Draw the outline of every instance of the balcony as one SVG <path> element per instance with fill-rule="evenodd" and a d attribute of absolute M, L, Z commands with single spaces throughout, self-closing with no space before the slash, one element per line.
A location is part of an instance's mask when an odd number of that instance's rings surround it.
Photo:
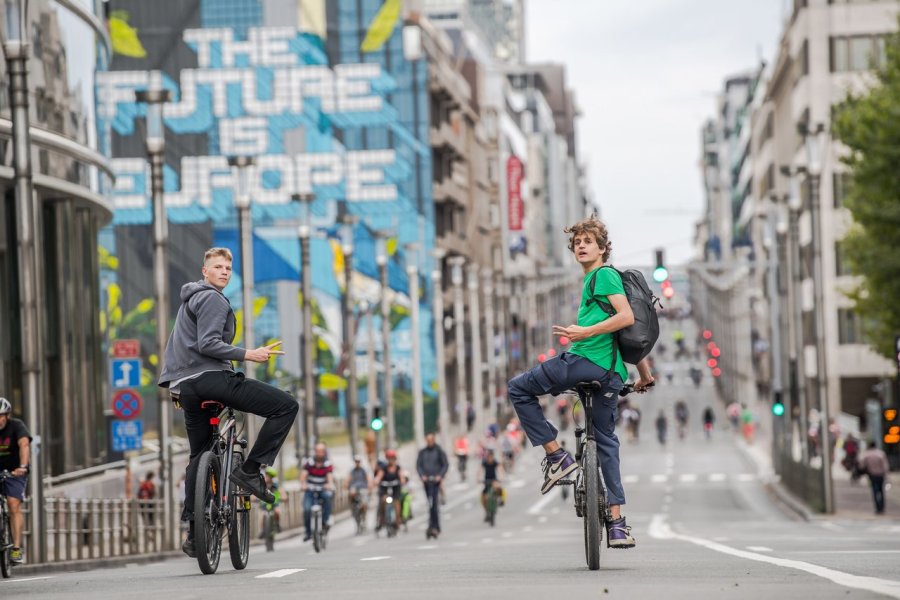
<path fill-rule="evenodd" d="M 442 122 L 438 128 L 432 128 L 430 131 L 430 143 L 433 148 L 452 152 L 459 157 L 463 159 L 466 155 L 465 148 L 465 142 L 463 134 L 463 126 L 461 122 L 461 118 L 457 116 L 458 123 L 455 127 L 448 122 Z"/>

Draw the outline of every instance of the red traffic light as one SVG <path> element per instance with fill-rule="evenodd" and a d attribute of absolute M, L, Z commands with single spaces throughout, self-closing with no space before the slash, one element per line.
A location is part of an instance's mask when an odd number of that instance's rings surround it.
<path fill-rule="evenodd" d="M 666 299 L 670 299 L 674 296 L 675 292 L 673 288 L 671 286 L 663 289 L 663 295 Z"/>
<path fill-rule="evenodd" d="M 559 343 L 564 346 L 569 344 L 570 343 L 570 339 L 566 336 L 561 336 L 559 339 Z"/>
<path fill-rule="evenodd" d="M 661 282 L 661 286 L 663 289 L 667 289 L 672 287 L 671 281 L 667 279 L 666 279 Z"/>
<path fill-rule="evenodd" d="M 707 329 L 708 330 L 704 330 L 702 334 L 704 339 L 709 340 L 712 338 L 712 333 L 711 331 Z"/>
<path fill-rule="evenodd" d="M 721 374 L 721 369 L 719 368 L 714 368 L 712 371 L 712 375 L 715 377 L 719 377 Z"/>
<path fill-rule="evenodd" d="M 547 358 L 546 354 L 542 353 L 538 355 L 538 358 L 539 362 L 543 363 L 544 362 L 548 359 Z"/>
<path fill-rule="evenodd" d="M 710 352 L 710 353 L 713 357 L 717 358 L 719 357 L 721 352 L 720 351 L 718 347 L 714 347 Z"/>
<path fill-rule="evenodd" d="M 717 367 L 717 360 L 714 358 L 710 358 L 707 362 L 709 368 L 713 368 Z"/>
<path fill-rule="evenodd" d="M 716 343 L 711 341 L 712 342 L 708 342 L 707 347 L 707 348 L 710 353 L 715 349 L 717 349 L 717 347 Z"/>
<path fill-rule="evenodd" d="M 549 357 L 553 357 L 556 356 L 556 351 L 554 348 L 550 348 L 549 350 L 548 348 L 547 354 Z"/>

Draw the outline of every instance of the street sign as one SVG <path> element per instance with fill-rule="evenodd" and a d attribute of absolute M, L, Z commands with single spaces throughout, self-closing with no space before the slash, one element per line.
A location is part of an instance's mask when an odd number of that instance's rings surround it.
<path fill-rule="evenodd" d="M 112 355 L 116 358 L 136 358 L 140 356 L 140 342 L 136 339 L 123 339 L 121 340 L 114 340 L 112 347 Z"/>
<path fill-rule="evenodd" d="M 111 408 L 113 413 L 117 418 L 127 420 L 136 418 L 140 415 L 142 407 L 142 398 L 135 390 L 129 389 L 117 390 L 112 398 Z"/>
<path fill-rule="evenodd" d="M 115 359 L 111 361 L 111 376 L 113 388 L 124 388 L 139 387 L 140 383 L 140 359 Z"/>
<path fill-rule="evenodd" d="M 118 452 L 123 452 L 133 450 L 140 450 L 142 446 L 142 420 L 119 421 L 113 420 L 111 424 L 112 450 Z"/>

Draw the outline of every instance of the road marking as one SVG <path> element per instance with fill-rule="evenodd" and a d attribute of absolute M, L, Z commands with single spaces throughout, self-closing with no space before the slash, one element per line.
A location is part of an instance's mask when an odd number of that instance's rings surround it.
<path fill-rule="evenodd" d="M 538 518 L 538 522 L 544 524 L 542 523 L 546 523 L 548 521 L 548 517 L 546 516 L 541 516 Z"/>
<path fill-rule="evenodd" d="M 547 494 L 540 500 L 530 507 L 527 514 L 534 515 L 539 514 L 547 504 L 556 499 L 556 494 Z"/>
<path fill-rule="evenodd" d="M 505 538 L 511 538 L 513 535 L 513 533 L 508 531 L 502 533 L 502 537 Z"/>
<path fill-rule="evenodd" d="M 820 551 L 795 551 L 791 553 L 814 554 L 900 554 L 900 550 L 824 550 Z"/>
<path fill-rule="evenodd" d="M 467 542 L 455 542 L 451 545 L 454 547 L 464 547 L 468 546 L 469 543 Z"/>
<path fill-rule="evenodd" d="M 664 504 L 668 504 L 672 502 L 672 498 L 673 499 L 671 495 L 665 495 L 663 499 Z"/>
<path fill-rule="evenodd" d="M 773 550 L 774 549 L 768 547 L 762 546 L 746 546 L 746 549 L 751 551 L 758 552 L 772 552 Z"/>
<path fill-rule="evenodd" d="M 533 531 L 533 526 L 527 525 L 529 526 L 524 526 L 522 530 L 524 532 L 529 532 Z"/>
<path fill-rule="evenodd" d="M 667 481 L 668 477 L 668 475 L 664 474 L 654 474 L 656 475 L 652 475 L 651 480 L 654 483 L 663 483 Z"/>
<path fill-rule="evenodd" d="M 724 482 L 727 478 L 725 474 L 719 473 L 713 473 L 708 476 L 709 481 L 714 483 L 717 482 Z"/>
<path fill-rule="evenodd" d="M 473 508 L 474 504 L 473 502 L 466 502 L 463 509 L 467 511 Z"/>
<path fill-rule="evenodd" d="M 389 556 L 373 556 L 375 557 L 370 557 L 359 559 L 362 561 L 377 561 L 386 560 L 392 558 Z"/>
<path fill-rule="evenodd" d="M 279 578 L 296 573 L 305 571 L 307 569 L 282 569 L 278 570 L 268 573 L 256 576 L 255 578 Z"/>
<path fill-rule="evenodd" d="M 419 550 L 433 550 L 438 548 L 438 546 L 436 545 L 423 545 L 418 547 Z"/>
<path fill-rule="evenodd" d="M 818 565 L 802 561 L 780 558 L 733 548 L 714 541 L 673 532 L 667 522 L 664 515 L 654 515 L 648 528 L 648 534 L 655 539 L 672 539 L 691 543 L 718 552 L 732 556 L 805 572 L 828 580 L 838 585 L 882 594 L 894 598 L 900 599 L 900 581 L 857 575 L 831 569 Z"/>
<path fill-rule="evenodd" d="M 737 476 L 737 480 L 741 482 L 750 482 L 756 480 L 756 475 L 748 473 L 742 473 Z"/>
<path fill-rule="evenodd" d="M 640 480 L 639 476 L 635 475 L 626 475 L 623 479 L 623 483 L 629 484 L 636 483 Z"/>
<path fill-rule="evenodd" d="M 468 484 L 461 482 L 454 484 L 451 489 L 454 491 L 459 491 L 464 490 L 468 488 Z"/>
<path fill-rule="evenodd" d="M 697 478 L 697 474 L 680 474 L 679 481 L 683 483 L 692 483 L 696 482 Z"/>
<path fill-rule="evenodd" d="M 522 479 L 517 479 L 510 483 L 509 487 L 513 489 L 518 489 L 523 487 L 526 485 L 526 481 Z"/>
<path fill-rule="evenodd" d="M 481 543 L 486 544 L 491 543 L 494 541 L 493 538 L 487 537 L 489 538 L 483 538 L 481 541 Z"/>
<path fill-rule="evenodd" d="M 10 579 L 9 581 L 4 584 L 25 582 L 50 579 L 56 576 L 38 576 L 40 577 Z"/>

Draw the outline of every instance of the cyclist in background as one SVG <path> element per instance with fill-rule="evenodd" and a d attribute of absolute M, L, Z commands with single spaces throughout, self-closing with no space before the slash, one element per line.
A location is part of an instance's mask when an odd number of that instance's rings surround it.
<path fill-rule="evenodd" d="M 493 452 L 488 452 L 482 462 L 481 468 L 483 477 L 482 481 L 484 485 L 481 496 L 481 502 L 482 506 L 486 511 L 487 505 L 487 498 L 489 491 L 493 488 L 499 492 L 499 506 L 505 505 L 506 492 L 501 486 L 503 470 L 502 465 L 497 462 Z M 485 516 L 485 522 L 489 518 Z"/>
<path fill-rule="evenodd" d="M 25 561 L 20 545 L 24 524 L 24 516 L 21 511 L 21 506 L 24 499 L 30 465 L 30 443 L 32 438 L 23 421 L 11 417 L 12 406 L 6 398 L 0 397 L 0 471 L 7 470 L 12 476 L 0 483 L 0 495 L 6 496 L 9 510 L 13 546 L 10 552 L 10 561 L 14 564 L 21 564 Z"/>
<path fill-rule="evenodd" d="M 272 511 L 275 525 L 275 531 L 280 532 L 280 507 L 282 496 L 280 490 L 280 485 L 277 476 L 277 470 L 272 467 L 266 467 L 264 474 L 264 480 L 266 484 L 266 488 L 271 492 L 274 498 L 274 502 L 269 503 L 264 501 L 260 501 L 264 511 Z M 265 516 L 261 514 L 260 525 L 260 539 L 263 539 L 265 532 L 264 522 Z"/>
<path fill-rule="evenodd" d="M 354 458 L 354 466 L 351 470 L 347 482 L 348 495 L 351 506 L 358 501 L 358 509 L 361 520 L 361 523 L 365 523 L 368 504 L 366 495 L 369 485 L 369 478 L 365 469 L 362 465 L 362 456 L 356 455 Z"/>
<path fill-rule="evenodd" d="M 454 453 L 457 458 L 458 468 L 461 480 L 465 481 L 465 474 L 469 451 L 469 445 L 468 436 L 461 434 L 456 439 L 454 445 Z"/>
<path fill-rule="evenodd" d="M 679 439 L 684 439 L 688 423 L 689 415 L 688 408 L 686 404 L 683 400 L 679 400 L 675 405 L 675 414 L 677 422 Z"/>
<path fill-rule="evenodd" d="M 316 493 L 319 492 L 322 506 L 322 520 L 324 531 L 328 532 L 334 486 L 333 465 L 327 458 L 326 446 L 322 443 L 316 443 L 314 450 L 314 456 L 304 462 L 300 475 L 301 489 L 305 490 L 304 499 L 304 521 L 305 533 L 303 541 L 307 541 L 312 538 L 310 518 L 311 509 L 315 502 Z"/>
<path fill-rule="evenodd" d="M 392 496 L 398 503 L 401 497 L 402 477 L 402 472 L 400 467 L 397 462 L 397 452 L 393 449 L 386 449 L 385 454 L 388 463 L 378 471 L 372 483 L 373 488 L 377 487 L 379 494 L 379 507 L 376 522 L 376 533 L 384 526 L 385 499 L 389 489 L 392 493 Z M 398 530 L 401 524 L 401 510 L 395 511 L 396 525 Z"/>

